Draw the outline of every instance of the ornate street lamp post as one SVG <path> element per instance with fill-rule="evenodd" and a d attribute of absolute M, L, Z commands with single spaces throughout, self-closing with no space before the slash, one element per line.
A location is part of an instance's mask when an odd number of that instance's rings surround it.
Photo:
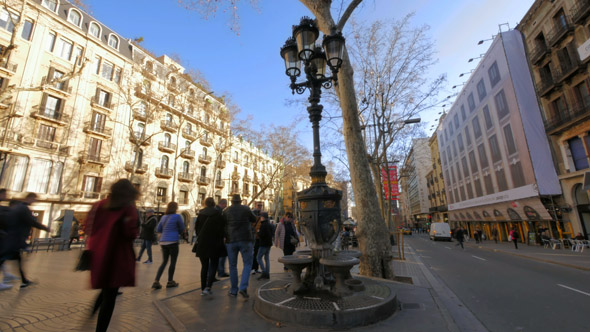
<path fill-rule="evenodd" d="M 311 244 L 311 257 L 308 270 L 302 283 L 296 286 L 295 292 L 302 292 L 312 289 L 323 289 L 326 285 L 334 282 L 332 276 L 324 272 L 324 264 L 320 260 L 333 258 L 333 249 L 332 244 L 337 237 L 342 224 L 340 216 L 340 202 L 343 192 L 329 187 L 326 182 L 327 171 L 321 162 L 319 127 L 323 107 L 320 103 L 322 87 L 328 89 L 337 84 L 337 74 L 342 62 L 344 43 L 344 39 L 341 34 L 333 31 L 331 35 L 323 37 L 322 47 L 315 44 L 319 36 L 319 31 L 314 20 L 304 17 L 298 26 L 293 26 L 293 36 L 289 38 L 281 49 L 281 55 L 285 61 L 286 73 L 290 78 L 291 82 L 290 87 L 293 93 L 303 94 L 308 89 L 310 94 L 309 99 L 310 105 L 307 109 L 313 130 L 314 162 L 310 171 L 312 182 L 311 187 L 298 193 L 298 203 L 300 207 L 301 215 L 299 222 L 305 236 Z M 282 261 L 302 261 L 304 256 L 285 256 Z M 301 66 L 305 74 L 305 82 L 296 82 L 301 73 Z M 326 76 L 326 65 L 330 68 L 332 76 Z"/>

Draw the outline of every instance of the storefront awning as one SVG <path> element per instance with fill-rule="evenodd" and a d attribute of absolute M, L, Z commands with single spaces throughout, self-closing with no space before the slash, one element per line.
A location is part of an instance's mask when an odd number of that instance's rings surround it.
<path fill-rule="evenodd" d="M 533 221 L 552 220 L 552 219 L 538 196 L 516 200 L 479 206 L 449 211 L 449 221 L 487 221 L 491 222 L 514 221 Z"/>

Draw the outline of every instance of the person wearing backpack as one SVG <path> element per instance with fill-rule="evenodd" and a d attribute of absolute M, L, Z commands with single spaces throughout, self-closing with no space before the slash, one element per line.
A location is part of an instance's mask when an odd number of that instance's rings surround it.
<path fill-rule="evenodd" d="M 185 225 L 180 215 L 176 213 L 179 205 L 175 202 L 169 202 L 165 214 L 161 219 L 157 226 L 156 231 L 161 234 L 159 242 L 161 246 L 163 257 L 163 261 L 159 268 L 154 282 L 152 285 L 153 290 L 162 288 L 159 280 L 170 258 L 170 265 L 168 271 L 168 281 L 166 285 L 167 288 L 177 287 L 179 284 L 173 280 L 177 260 L 179 252 L 179 242 L 181 237 L 185 231 Z"/>
<path fill-rule="evenodd" d="M 142 245 L 137 257 L 137 262 L 141 261 L 144 250 L 148 249 L 147 250 L 148 259 L 143 264 L 153 264 L 152 249 L 152 244 L 156 237 L 155 233 L 155 229 L 157 224 L 157 218 L 154 213 L 154 209 L 148 209 L 146 212 L 146 220 L 142 223 L 141 228 L 140 236 L 139 237 L 142 241 Z"/>

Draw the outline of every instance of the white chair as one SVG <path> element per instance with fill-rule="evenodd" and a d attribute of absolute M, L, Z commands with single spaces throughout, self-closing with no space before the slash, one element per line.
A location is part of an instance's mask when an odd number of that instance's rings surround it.
<path fill-rule="evenodd" d="M 555 239 L 551 239 L 550 242 L 551 240 L 551 247 L 554 251 L 557 248 L 561 249 L 562 248 L 562 244 L 559 240 Z"/>
<path fill-rule="evenodd" d="M 578 244 L 576 240 L 572 239 L 566 239 L 569 243 L 569 245 L 572 251 L 579 252 L 580 250 L 578 246 Z"/>
<path fill-rule="evenodd" d="M 542 241 L 544 248 L 549 248 L 551 247 L 551 243 L 550 240 L 546 239 L 542 239 Z"/>

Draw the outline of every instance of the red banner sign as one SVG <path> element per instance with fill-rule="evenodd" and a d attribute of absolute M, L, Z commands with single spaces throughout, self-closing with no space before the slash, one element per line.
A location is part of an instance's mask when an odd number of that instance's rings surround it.
<path fill-rule="evenodd" d="M 400 196 L 398 184 L 397 170 L 397 166 L 389 166 L 389 172 L 384 168 L 381 169 L 381 175 L 384 189 L 385 193 L 385 200 L 399 200 L 399 194 Z"/>

